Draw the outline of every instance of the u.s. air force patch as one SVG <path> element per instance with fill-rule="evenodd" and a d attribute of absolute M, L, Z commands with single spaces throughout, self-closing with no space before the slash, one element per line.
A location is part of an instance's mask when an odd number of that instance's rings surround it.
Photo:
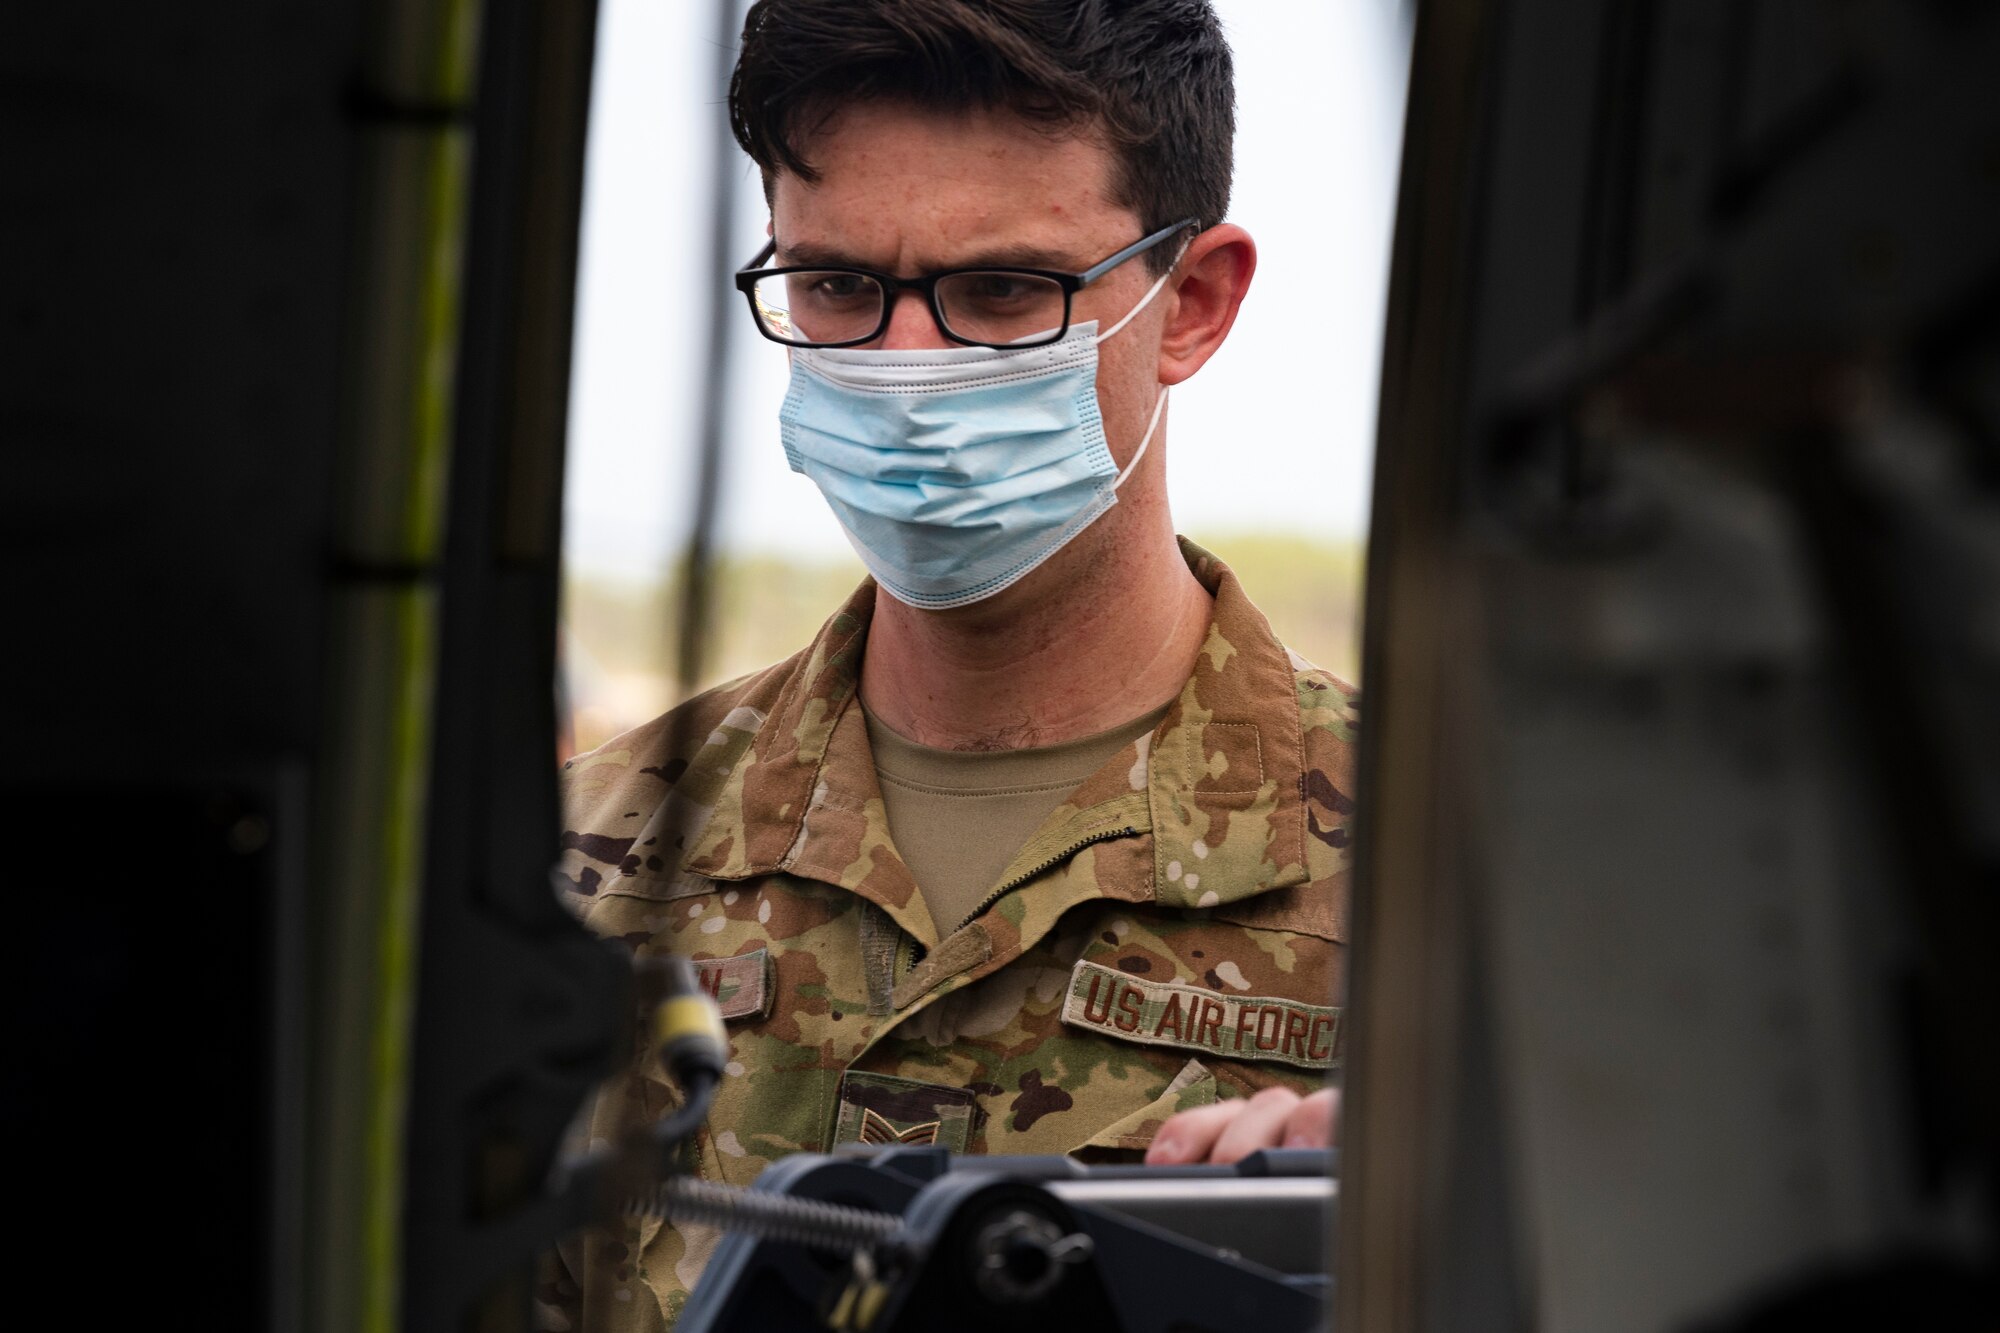
<path fill-rule="evenodd" d="M 1062 1013 L 1064 1022 L 1125 1040 L 1199 1050 L 1230 1058 L 1279 1061 L 1307 1068 L 1329 1069 L 1339 1061 L 1341 1038 L 1341 1009 L 1278 997 L 1220 994 L 1200 987 L 1146 981 L 1086 960 L 1074 966 Z"/>

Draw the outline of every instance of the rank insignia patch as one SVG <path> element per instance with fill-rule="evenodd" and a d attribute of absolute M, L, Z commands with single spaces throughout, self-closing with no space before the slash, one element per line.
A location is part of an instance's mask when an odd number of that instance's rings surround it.
<path fill-rule="evenodd" d="M 1190 1049 L 1234 1059 L 1277 1061 L 1311 1069 L 1330 1069 L 1340 1060 L 1341 1009 L 1278 997 L 1225 994 L 1195 986 L 1149 982 L 1085 960 L 1074 966 L 1062 1013 L 1063 1022 L 1124 1040 Z"/>
<path fill-rule="evenodd" d="M 768 949 L 760 947 L 748 952 L 727 958 L 693 960 L 700 987 L 717 1003 L 724 1020 L 761 1017 L 769 1013 L 773 998 L 772 969 Z"/>
<path fill-rule="evenodd" d="M 841 1078 L 832 1143 L 938 1145 L 958 1153 L 966 1150 L 977 1111 L 977 1099 L 971 1091 L 887 1075 L 848 1071 Z"/>

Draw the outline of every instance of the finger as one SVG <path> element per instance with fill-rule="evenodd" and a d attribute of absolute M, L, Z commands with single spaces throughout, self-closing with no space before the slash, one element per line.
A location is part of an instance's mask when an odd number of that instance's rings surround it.
<path fill-rule="evenodd" d="M 1146 1153 L 1145 1162 L 1149 1165 L 1181 1165 L 1204 1160 L 1227 1124 L 1242 1112 L 1247 1103 L 1240 1100 L 1229 1100 L 1177 1113 L 1168 1119 L 1155 1136 Z"/>
<path fill-rule="evenodd" d="M 1259 1092 L 1245 1103 L 1243 1112 L 1233 1119 L 1218 1138 L 1207 1159 L 1211 1163 L 1225 1165 L 1237 1162 L 1252 1152 L 1279 1144 L 1289 1115 L 1301 1100 L 1296 1092 L 1284 1087 L 1270 1087 Z"/>
<path fill-rule="evenodd" d="M 1289 1148 L 1321 1148 L 1330 1146 L 1336 1139 L 1339 1103 L 1339 1095 L 1335 1089 L 1327 1088 L 1315 1092 L 1300 1100 L 1287 1117 L 1283 1129 L 1282 1146 Z"/>

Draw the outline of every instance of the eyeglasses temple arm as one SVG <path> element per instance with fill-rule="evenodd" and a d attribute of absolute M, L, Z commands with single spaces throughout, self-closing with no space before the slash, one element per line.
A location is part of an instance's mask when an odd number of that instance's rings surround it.
<path fill-rule="evenodd" d="M 1079 287 L 1086 286 L 1114 268 L 1173 236 L 1189 227 L 1198 225 L 1198 219 L 1189 217 L 1144 237 L 1077 276 Z"/>

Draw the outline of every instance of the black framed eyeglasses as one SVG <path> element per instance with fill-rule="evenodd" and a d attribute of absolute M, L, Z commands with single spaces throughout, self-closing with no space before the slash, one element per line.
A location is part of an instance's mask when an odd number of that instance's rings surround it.
<path fill-rule="evenodd" d="M 858 267 L 807 266 L 760 268 L 775 253 L 775 240 L 767 242 L 754 259 L 735 275 L 735 286 L 747 296 L 762 336 L 787 346 L 825 348 L 851 347 L 872 342 L 885 333 L 900 291 L 922 291 L 942 335 L 960 344 L 1008 349 L 1039 346 L 1059 341 L 1068 331 L 1074 294 L 1112 270 L 1198 223 L 1188 218 L 1154 232 L 1078 274 L 1028 268 L 987 266 L 953 269 L 906 279 Z"/>

